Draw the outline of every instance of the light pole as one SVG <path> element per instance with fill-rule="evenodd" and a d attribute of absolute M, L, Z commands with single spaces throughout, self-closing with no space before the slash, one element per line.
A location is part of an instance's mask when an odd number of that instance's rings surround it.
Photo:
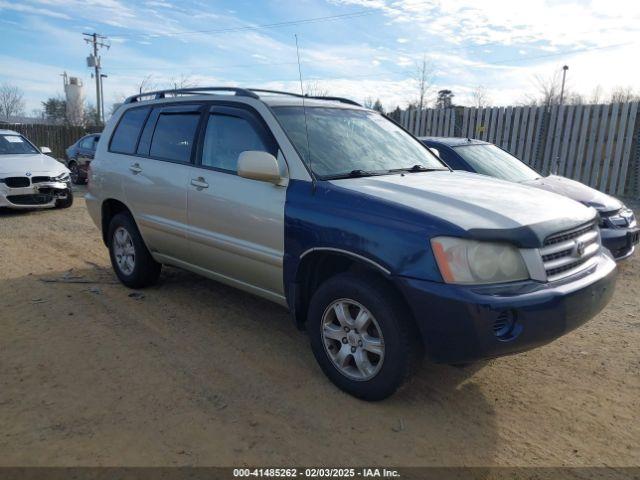
<path fill-rule="evenodd" d="M 561 68 L 563 69 L 563 73 L 561 89 L 560 96 L 559 104 L 561 105 L 563 104 L 564 94 L 566 75 L 566 73 L 569 68 L 566 64 Z"/>

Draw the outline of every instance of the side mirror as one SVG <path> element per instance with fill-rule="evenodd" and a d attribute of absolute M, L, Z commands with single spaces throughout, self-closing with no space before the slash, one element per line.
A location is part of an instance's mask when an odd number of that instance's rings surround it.
<path fill-rule="evenodd" d="M 42 154 L 48 154 L 52 153 L 52 151 L 49 147 L 43 146 L 41 146 L 40 149 Z"/>
<path fill-rule="evenodd" d="M 244 151 L 239 155 L 237 165 L 237 172 L 240 177 L 277 184 L 281 183 L 282 178 L 280 172 L 278 162 L 272 154 L 261 151 Z"/>
<path fill-rule="evenodd" d="M 434 153 L 440 160 L 441 158 L 441 156 L 439 150 L 437 148 L 429 147 L 433 154 Z"/>

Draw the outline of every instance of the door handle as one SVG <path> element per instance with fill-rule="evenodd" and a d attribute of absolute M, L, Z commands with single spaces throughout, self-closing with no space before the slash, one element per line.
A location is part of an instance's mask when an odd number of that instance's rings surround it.
<path fill-rule="evenodd" d="M 209 185 L 203 177 L 199 177 L 195 179 L 191 179 L 191 185 L 196 187 L 199 190 L 210 187 L 209 186 Z"/>
<path fill-rule="evenodd" d="M 142 172 L 142 168 L 140 167 L 139 163 L 135 163 L 131 165 L 130 165 L 129 169 L 132 173 L 137 174 L 141 172 Z"/>

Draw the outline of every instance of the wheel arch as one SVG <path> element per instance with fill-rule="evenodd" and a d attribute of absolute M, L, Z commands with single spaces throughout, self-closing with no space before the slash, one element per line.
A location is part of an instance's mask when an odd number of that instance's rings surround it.
<path fill-rule="evenodd" d="M 345 272 L 352 272 L 375 277 L 389 288 L 389 292 L 406 305 L 406 299 L 394 281 L 390 270 L 383 265 L 373 260 L 353 252 L 329 247 L 325 248 L 311 248 L 300 255 L 294 279 L 288 290 L 289 303 L 296 325 L 300 329 L 304 329 L 307 318 L 309 303 L 313 294 L 322 283 L 333 276 Z"/>
<path fill-rule="evenodd" d="M 108 242 L 107 235 L 110 223 L 113 217 L 118 214 L 124 212 L 131 214 L 131 210 L 122 202 L 118 200 L 110 198 L 103 201 L 101 208 L 101 224 L 102 236 L 104 244 L 108 246 Z"/>

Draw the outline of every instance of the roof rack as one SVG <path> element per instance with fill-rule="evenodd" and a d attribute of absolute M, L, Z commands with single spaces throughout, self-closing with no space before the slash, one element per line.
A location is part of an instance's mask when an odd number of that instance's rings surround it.
<path fill-rule="evenodd" d="M 321 100 L 335 101 L 360 107 L 360 104 L 347 98 L 331 96 L 312 96 L 283 91 L 263 89 L 228 87 L 194 87 L 190 88 L 186 88 L 170 89 L 146 92 L 130 96 L 123 103 L 128 104 L 138 102 L 145 98 L 152 99 L 161 99 L 166 98 L 167 94 L 175 96 L 189 94 L 197 94 L 211 92 L 234 92 L 235 96 L 251 97 L 249 98 L 260 99 L 258 93 L 266 93 L 291 96 L 298 98 Z"/>
<path fill-rule="evenodd" d="M 236 96 L 243 96 L 257 99 L 260 97 L 248 89 L 232 87 L 194 87 L 192 88 L 184 88 L 160 90 L 158 91 L 144 92 L 129 97 L 123 102 L 126 104 L 138 102 L 145 97 L 154 97 L 151 99 L 161 99 L 166 98 L 166 94 L 174 94 L 175 97 L 179 94 L 196 94 L 208 92 L 234 92 Z"/>
<path fill-rule="evenodd" d="M 274 90 L 262 89 L 250 88 L 246 90 L 253 92 L 264 93 L 268 93 L 291 96 L 299 98 L 335 101 L 360 107 L 363 106 L 358 103 L 350 99 L 345 98 L 341 97 L 331 96 L 311 96 L 306 94 L 304 95 L 290 92 Z"/>

